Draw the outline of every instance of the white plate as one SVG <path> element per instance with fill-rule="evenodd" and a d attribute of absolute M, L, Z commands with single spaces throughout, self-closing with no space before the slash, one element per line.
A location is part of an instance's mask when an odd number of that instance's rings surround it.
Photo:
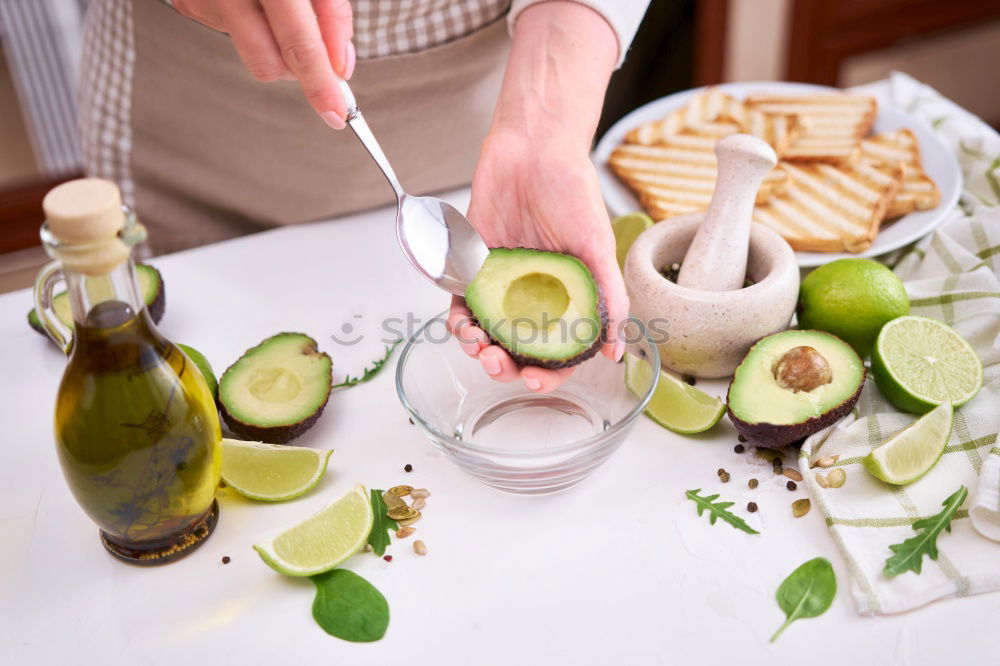
<path fill-rule="evenodd" d="M 941 190 L 941 203 L 934 209 L 909 213 L 882 229 L 871 247 L 860 253 L 833 253 L 795 252 L 799 265 L 805 267 L 818 266 L 833 260 L 848 257 L 872 257 L 884 254 L 913 242 L 928 234 L 940 224 L 957 202 L 962 188 L 962 175 L 956 157 L 944 142 L 919 119 L 909 114 L 890 108 L 881 108 L 872 130 L 877 133 L 904 128 L 911 129 L 918 138 L 924 169 Z M 638 201 L 628 188 L 620 182 L 607 165 L 609 155 L 624 139 L 629 130 L 643 123 L 661 118 L 671 111 L 684 105 L 689 98 L 704 89 L 700 88 L 680 92 L 651 102 L 631 112 L 611 127 L 598 144 L 593 154 L 605 200 L 612 215 L 620 215 L 640 208 Z M 751 92 L 763 91 L 790 94 L 802 94 L 837 91 L 837 89 L 817 85 L 782 82 L 746 82 L 719 85 L 720 90 L 741 99 Z"/>

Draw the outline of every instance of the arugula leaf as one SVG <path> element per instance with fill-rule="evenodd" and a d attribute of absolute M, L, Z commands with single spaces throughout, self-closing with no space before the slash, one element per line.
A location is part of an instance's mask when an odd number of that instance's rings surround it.
<path fill-rule="evenodd" d="M 703 497 L 697 494 L 702 489 L 687 490 L 685 496 L 696 503 L 698 516 L 701 516 L 706 509 L 710 514 L 709 522 L 714 525 L 717 519 L 720 518 L 734 527 L 750 534 L 759 534 L 759 532 L 750 527 L 743 519 L 731 513 L 728 509 L 735 502 L 719 502 L 713 503 L 719 496 L 719 494 Z"/>
<path fill-rule="evenodd" d="M 389 345 L 384 346 L 386 350 L 383 357 L 373 362 L 372 366 L 364 369 L 361 377 L 352 377 L 348 374 L 343 382 L 333 385 L 332 389 L 355 386 L 355 385 L 369 381 L 378 374 L 389 359 L 398 345 L 402 342 L 402 338 Z"/>
<path fill-rule="evenodd" d="M 390 543 L 390 538 L 388 531 L 397 529 L 397 524 L 387 516 L 387 508 L 382 496 L 384 491 L 373 488 L 370 492 L 370 502 L 374 517 L 373 524 L 368 536 L 368 542 L 372 547 L 373 551 L 380 557 L 384 555 L 385 549 Z"/>
<path fill-rule="evenodd" d="M 791 623 L 799 619 L 816 617 L 824 613 L 831 605 L 836 593 L 836 579 L 831 563 L 824 558 L 819 557 L 806 562 L 793 571 L 780 585 L 776 593 L 776 599 L 779 606 L 786 614 L 786 620 L 769 641 L 774 642 Z"/>
<path fill-rule="evenodd" d="M 312 611 L 314 619 L 328 634 L 351 642 L 370 642 L 379 640 L 385 635 L 389 621 L 389 608 L 384 596 L 369 582 L 351 571 L 342 569 L 333 570 L 311 577 L 317 589 Z"/>
<path fill-rule="evenodd" d="M 951 532 L 951 522 L 955 514 L 968 495 L 968 490 L 964 485 L 942 502 L 944 509 L 938 514 L 918 520 L 911 526 L 919 534 L 901 543 L 888 546 L 895 553 L 886 560 L 884 574 L 889 578 L 911 570 L 920 575 L 922 568 L 922 559 L 925 554 L 933 560 L 938 558 L 936 540 L 942 531 Z"/>

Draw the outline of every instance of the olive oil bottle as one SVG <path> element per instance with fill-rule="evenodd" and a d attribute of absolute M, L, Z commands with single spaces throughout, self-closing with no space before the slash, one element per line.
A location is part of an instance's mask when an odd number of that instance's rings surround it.
<path fill-rule="evenodd" d="M 220 477 L 221 435 L 217 409 L 209 387 L 192 361 L 158 332 L 147 311 L 135 278 L 130 248 L 145 238 L 145 230 L 122 205 L 115 185 L 98 179 L 84 179 L 63 184 L 48 193 L 43 204 L 47 218 L 42 230 L 43 244 L 55 260 L 42 271 L 36 284 L 36 309 L 47 332 L 70 355 L 55 402 L 55 434 L 59 459 L 68 484 L 80 506 L 99 527 L 102 543 L 114 556 L 139 564 L 157 564 L 175 559 L 198 547 L 211 532 L 219 515 L 214 495 Z M 72 330 L 66 330 L 51 309 L 53 286 L 62 280 L 66 285 L 74 321 Z"/>

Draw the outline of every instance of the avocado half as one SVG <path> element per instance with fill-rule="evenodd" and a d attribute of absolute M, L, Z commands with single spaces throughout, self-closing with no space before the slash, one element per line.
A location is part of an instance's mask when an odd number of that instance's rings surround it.
<path fill-rule="evenodd" d="M 138 285 L 143 295 L 147 310 L 154 323 L 159 323 L 165 311 L 165 288 L 162 276 L 157 269 L 150 265 L 138 262 L 135 266 Z M 71 329 L 73 328 L 73 320 L 68 295 L 65 291 L 53 297 L 52 302 L 52 307 L 61 322 Z M 26 317 L 32 329 L 41 334 L 47 336 L 46 332 L 42 326 L 36 311 L 33 307 Z"/>
<path fill-rule="evenodd" d="M 849 344 L 829 333 L 811 330 L 789 330 L 762 338 L 752 347 L 736 370 L 727 394 L 728 414 L 737 431 L 750 442 L 769 447 L 785 446 L 802 439 L 834 423 L 849 413 L 856 403 L 863 387 L 866 373 L 863 361 Z"/>
<path fill-rule="evenodd" d="M 245 439 L 277 444 L 287 443 L 302 434 L 315 424 L 326 406 L 332 386 L 332 360 L 326 353 L 319 351 L 316 341 L 303 333 L 285 333 L 272 336 L 246 351 L 219 379 L 218 394 L 221 415 L 232 432 Z"/>
<path fill-rule="evenodd" d="M 602 291 L 585 264 L 577 258 L 567 254 L 522 248 L 493 248 L 465 293 L 466 301 L 479 326 L 518 363 L 554 369 L 574 366 L 594 356 L 606 340 L 607 312 Z"/>

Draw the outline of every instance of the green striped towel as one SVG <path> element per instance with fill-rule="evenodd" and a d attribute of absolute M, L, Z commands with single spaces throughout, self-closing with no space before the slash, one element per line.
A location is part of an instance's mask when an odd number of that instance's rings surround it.
<path fill-rule="evenodd" d="M 1000 136 L 982 121 L 909 76 L 895 73 L 888 79 L 859 89 L 878 96 L 880 104 L 905 110 L 923 119 L 953 147 L 963 168 L 964 188 L 961 201 L 938 230 L 895 259 L 895 271 L 904 281 L 911 299 L 911 313 L 936 318 L 949 323 L 973 345 L 985 366 L 984 386 L 978 396 L 956 412 L 953 431 L 944 455 L 930 473 L 911 485 L 896 488 L 882 483 L 867 473 L 859 462 L 876 446 L 914 421 L 915 416 L 895 411 L 869 379 L 854 412 L 839 423 L 809 438 L 802 447 L 800 465 L 815 503 L 821 511 L 852 573 L 851 590 L 859 614 L 904 612 L 938 599 L 1000 590 L 1000 302 Z M 962 485 L 969 488 L 969 497 L 952 523 L 952 531 L 938 536 L 939 555 L 936 562 L 924 557 L 922 574 L 907 572 L 890 579 L 882 573 L 891 546 L 916 535 L 911 526 L 914 520 L 939 513 L 942 502 Z M 847 484 L 837 489 L 819 487 L 808 461 L 839 454 L 837 465 L 847 471 Z"/>

